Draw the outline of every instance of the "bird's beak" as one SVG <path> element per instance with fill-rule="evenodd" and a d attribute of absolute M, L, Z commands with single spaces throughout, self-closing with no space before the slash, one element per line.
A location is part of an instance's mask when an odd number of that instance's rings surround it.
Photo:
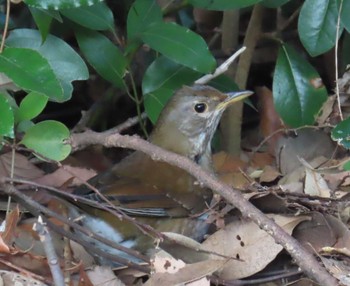
<path fill-rule="evenodd" d="M 227 97 L 225 100 L 218 104 L 217 109 L 223 109 L 230 105 L 243 99 L 244 99 L 253 94 L 253 92 L 248 90 L 244 90 L 246 91 L 241 91 L 225 93 L 225 94 Z"/>

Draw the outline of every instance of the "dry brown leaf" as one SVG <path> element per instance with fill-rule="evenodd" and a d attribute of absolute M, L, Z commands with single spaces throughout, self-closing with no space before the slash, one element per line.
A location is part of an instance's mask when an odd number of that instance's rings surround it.
<path fill-rule="evenodd" d="M 96 175 L 95 171 L 82 168 L 78 167 L 73 167 L 66 165 L 65 164 L 64 168 L 60 168 L 58 169 L 54 172 L 41 177 L 36 179 L 35 182 L 44 185 L 54 187 L 60 187 L 66 183 L 68 181 L 75 177 L 80 178 L 78 179 L 74 179 L 71 184 L 72 186 L 76 186 L 82 184 L 82 182 L 89 180 L 91 178 Z"/>
<path fill-rule="evenodd" d="M 15 153 L 14 164 L 14 177 L 16 178 L 29 179 L 35 179 L 44 175 L 44 172 L 38 168 L 33 164 L 24 156 L 18 153 Z M 10 177 L 12 161 L 12 152 L 8 152 L 0 156 L 0 177 Z"/>
<path fill-rule="evenodd" d="M 208 238 L 203 244 L 204 249 L 214 252 L 240 259 L 245 261 L 230 260 L 226 263 L 222 270 L 219 271 L 220 278 L 228 280 L 240 279 L 256 273 L 261 270 L 269 264 L 283 248 L 279 245 L 275 243 L 274 239 L 264 231 L 259 228 L 256 224 L 249 220 L 242 219 L 228 225 L 223 229 L 218 231 Z M 272 219 L 286 231 L 291 234 L 295 226 L 308 218 L 306 216 L 294 217 L 289 217 L 278 215 L 268 215 Z"/>
<path fill-rule="evenodd" d="M 245 190 L 251 183 L 247 178 L 242 172 L 230 172 L 232 173 L 219 174 L 218 176 L 220 180 L 220 181 L 224 182 L 229 185 L 237 189 Z"/>
<path fill-rule="evenodd" d="M 344 261 L 340 261 L 332 258 L 328 258 L 324 257 L 320 257 L 322 261 L 322 262 L 328 271 L 335 277 L 339 280 L 341 284 L 338 285 L 341 285 L 350 286 L 350 279 L 349 275 L 350 271 L 349 264 Z"/>
<path fill-rule="evenodd" d="M 20 274 L 13 271 L 9 271 L 1 270 L 0 269 L 1 285 L 12 286 L 45 286 L 47 285 L 24 274 Z"/>
<path fill-rule="evenodd" d="M 275 161 L 274 157 L 271 155 L 267 153 L 255 153 L 252 159 L 251 166 L 255 168 L 263 168 L 268 165 L 273 165 Z"/>
<path fill-rule="evenodd" d="M 225 173 L 237 171 L 246 167 L 247 163 L 242 160 L 238 157 L 233 157 L 235 156 L 230 155 L 223 151 L 222 151 L 213 155 L 213 159 L 214 169 L 219 173 Z"/>
<path fill-rule="evenodd" d="M 308 168 L 305 168 L 306 173 L 305 178 L 304 193 L 313 196 L 325 197 L 329 198 L 331 194 L 331 191 L 328 186 L 327 183 L 321 174 L 315 172 Z"/>
<path fill-rule="evenodd" d="M 206 278 L 205 276 L 212 274 L 223 266 L 225 262 L 224 260 L 207 260 L 199 262 L 192 264 L 188 264 L 181 268 L 175 273 L 156 273 L 150 277 L 150 279 L 143 285 L 148 286 L 171 285 L 178 285 L 205 286 L 209 286 L 210 282 Z M 165 265 L 169 269 L 173 269 L 173 263 L 179 263 L 172 261 L 169 257 L 166 261 L 162 261 L 159 263 Z"/>
<path fill-rule="evenodd" d="M 265 138 L 270 136 L 274 132 L 282 128 L 283 127 L 281 119 L 275 109 L 273 98 L 271 90 L 264 86 L 265 87 L 260 87 L 256 88 L 256 94 L 258 95 L 259 103 L 260 123 L 260 127 L 261 131 Z M 275 146 L 278 138 L 282 136 L 282 133 L 278 133 L 271 137 L 267 142 L 269 149 L 270 154 L 274 155 Z"/>
<path fill-rule="evenodd" d="M 330 96 L 329 96 L 326 101 L 322 106 L 320 114 L 316 120 L 319 126 L 320 125 L 324 125 L 328 119 L 333 110 L 333 106 L 336 99 L 336 96 L 334 95 Z"/>
<path fill-rule="evenodd" d="M 350 249 L 350 232 L 348 228 L 338 219 L 330 215 L 324 215 L 315 211 L 312 215 L 312 220 L 303 222 L 294 230 L 293 236 L 306 247 L 313 251 L 320 252 L 324 246 L 342 248 L 346 247 Z"/>
<path fill-rule="evenodd" d="M 19 219 L 20 214 L 18 205 L 7 215 L 6 222 L 6 226 L 4 232 L 0 234 L 2 238 L 6 244 L 10 244 L 10 243 L 13 239 L 15 237 L 15 233 L 16 229 Z"/>
<path fill-rule="evenodd" d="M 110 267 L 102 266 L 97 266 L 93 268 L 93 269 L 86 272 L 87 275 L 91 281 L 92 285 L 107 286 L 125 286 L 125 285 L 122 281 L 117 278 Z"/>
<path fill-rule="evenodd" d="M 313 161 L 317 157 L 331 158 L 334 151 L 334 142 L 331 140 L 329 135 L 319 130 L 304 129 L 297 132 L 297 137 L 284 137 L 280 138 L 276 151 L 276 156 L 280 165 L 279 168 L 282 174 L 286 174 L 290 173 L 302 165 L 299 158 L 302 158 L 309 162 Z M 319 167 L 313 165 L 310 163 L 314 167 Z"/>
<path fill-rule="evenodd" d="M 269 165 L 268 165 L 266 166 L 265 166 L 262 173 L 260 177 L 260 182 L 272 182 L 276 180 L 281 174 L 278 172 L 276 168 Z"/>

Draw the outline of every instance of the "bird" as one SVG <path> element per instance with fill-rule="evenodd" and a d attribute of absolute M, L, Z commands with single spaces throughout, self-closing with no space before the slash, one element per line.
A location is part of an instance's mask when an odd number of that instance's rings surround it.
<path fill-rule="evenodd" d="M 208 207 L 212 198 L 212 191 L 198 183 L 196 179 L 185 171 L 168 163 L 155 160 L 140 151 L 135 151 L 108 170 L 92 178 L 89 183 L 97 189 L 111 203 L 116 206 L 127 215 L 144 224 L 149 225 L 159 232 L 173 232 L 182 234 L 198 241 L 203 240 L 209 226 L 202 214 Z M 184 86 L 177 90 L 163 109 L 153 130 L 149 137 L 150 142 L 164 149 L 187 157 L 209 172 L 214 173 L 212 161 L 211 141 L 224 111 L 228 106 L 251 95 L 251 91 L 240 91 L 224 93 L 208 85 Z M 103 208 L 87 206 L 76 201 L 73 208 L 69 208 L 69 216 L 73 219 L 79 218 L 79 224 L 121 245 L 138 251 L 149 256 L 154 250 L 154 239 L 144 233 L 134 224 L 129 221 L 119 219 Z M 86 186 L 82 186 L 73 191 L 75 195 L 106 205 L 106 201 L 99 195 Z M 93 242 L 95 246 L 109 253 L 137 262 L 137 259 L 119 250 L 114 249 L 100 242 Z M 97 255 L 99 264 L 105 264 L 109 261 Z M 85 235 L 85 240 L 91 244 L 91 238 Z"/>

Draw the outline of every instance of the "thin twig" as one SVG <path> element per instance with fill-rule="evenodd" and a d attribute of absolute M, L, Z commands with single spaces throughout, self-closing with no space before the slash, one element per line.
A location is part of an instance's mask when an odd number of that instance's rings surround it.
<path fill-rule="evenodd" d="M 132 256 L 137 257 L 141 260 L 147 261 L 147 259 L 136 251 L 132 249 L 124 247 L 97 234 L 92 232 L 91 231 L 55 212 L 43 206 L 18 190 L 12 185 L 6 183 L 6 179 L 2 179 L 3 189 L 6 194 L 15 197 L 17 201 L 30 211 L 33 215 L 38 216 L 42 214 L 55 218 L 73 228 L 74 230 L 82 233 L 88 237 L 95 239 L 109 246 L 131 255 Z M 51 229 L 58 233 L 67 237 L 77 242 L 98 255 L 102 257 L 105 257 L 120 264 L 145 272 L 149 271 L 147 267 L 135 263 L 129 260 L 119 256 L 104 252 L 98 248 L 82 239 L 77 235 L 67 232 L 61 227 L 54 224 L 43 215 L 43 219 Z"/>
<path fill-rule="evenodd" d="M 336 33 L 335 52 L 335 70 L 336 90 L 336 95 L 338 108 L 340 119 L 343 120 L 343 114 L 342 114 L 340 98 L 339 84 L 338 77 L 339 79 L 338 68 L 338 48 L 339 36 L 340 24 L 342 8 L 343 4 L 343 0 L 341 0 L 339 5 L 339 9 L 337 22 Z"/>
<path fill-rule="evenodd" d="M 233 63 L 236 58 L 246 50 L 246 47 L 242 47 L 231 56 L 223 63 L 217 68 L 213 74 L 207 74 L 200 78 L 195 81 L 195 84 L 205 84 L 224 73 L 228 70 L 229 66 Z"/>
<path fill-rule="evenodd" d="M 59 259 L 56 253 L 52 238 L 50 234 L 41 217 L 42 216 L 39 216 L 37 221 L 33 226 L 33 230 L 34 230 L 38 233 L 40 241 L 42 242 L 46 255 L 52 276 L 53 277 L 54 285 L 61 286 L 65 286 L 64 276 L 62 271 L 60 267 Z"/>
<path fill-rule="evenodd" d="M 7 34 L 9 22 L 10 13 L 10 9 L 11 1 L 9 0 L 7 0 L 7 4 L 6 15 L 4 28 L 1 43 L 0 48 L 0 52 L 1 54 L 4 48 L 5 42 L 5 41 Z"/>

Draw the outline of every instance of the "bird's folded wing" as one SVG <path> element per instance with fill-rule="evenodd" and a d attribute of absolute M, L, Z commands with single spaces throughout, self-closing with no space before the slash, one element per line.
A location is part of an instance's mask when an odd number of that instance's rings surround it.
<path fill-rule="evenodd" d="M 155 186 L 141 182 L 141 180 L 133 178 L 119 178 L 118 180 L 114 180 L 108 185 L 104 180 L 103 184 L 94 182 L 95 187 L 99 190 L 100 194 L 90 190 L 86 187 L 79 188 L 75 192 L 83 197 L 107 206 L 109 205 L 106 199 L 119 209 L 132 216 L 166 217 L 179 217 L 188 216 L 189 211 L 181 205 L 181 203 L 168 196 L 166 190 L 160 190 Z M 188 197 L 187 200 L 198 200 L 198 198 L 184 195 Z"/>

